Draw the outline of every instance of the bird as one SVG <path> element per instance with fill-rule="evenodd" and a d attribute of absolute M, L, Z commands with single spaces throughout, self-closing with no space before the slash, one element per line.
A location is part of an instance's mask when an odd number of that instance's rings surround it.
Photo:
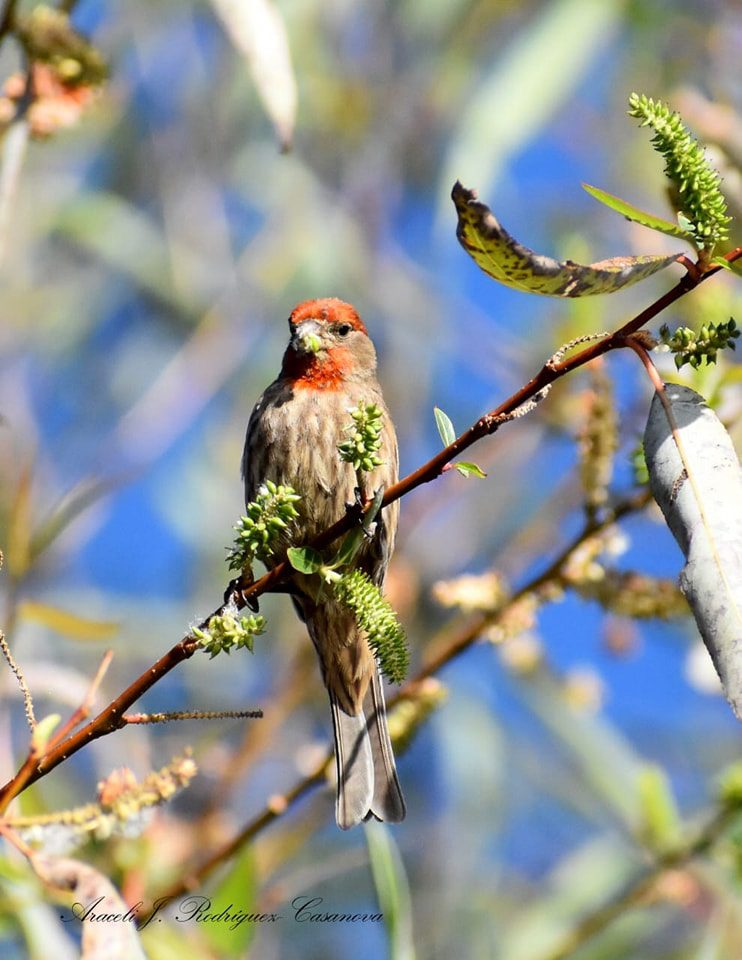
<path fill-rule="evenodd" d="M 266 481 L 293 487 L 302 499 L 295 505 L 299 515 L 267 562 L 269 569 L 285 560 L 288 547 L 305 545 L 346 513 L 354 503 L 394 484 L 398 478 L 398 447 L 395 429 L 378 384 L 376 351 L 363 321 L 352 305 L 334 297 L 307 300 L 294 308 L 289 317 L 290 337 L 279 374 L 257 401 L 248 422 L 242 464 L 246 504 L 253 500 Z M 319 659 L 322 678 L 329 694 L 332 714 L 337 782 L 335 813 L 338 826 L 345 830 L 371 818 L 392 823 L 403 821 L 406 811 L 387 724 L 382 678 L 378 663 L 351 610 L 325 590 L 317 593 L 317 576 L 293 572 L 288 589 L 300 618 L 304 621 Z M 352 464 L 341 460 L 337 446 L 347 438 L 351 412 L 360 403 L 375 404 L 382 413 L 380 464 L 362 475 L 364 489 L 358 490 L 358 477 Z M 365 536 L 352 563 L 381 588 L 394 546 L 400 505 L 397 500 L 381 510 L 369 536 Z"/>

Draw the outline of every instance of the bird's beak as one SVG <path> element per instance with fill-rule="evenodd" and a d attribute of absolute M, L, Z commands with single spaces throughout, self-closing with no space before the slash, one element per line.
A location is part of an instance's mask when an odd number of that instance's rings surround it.
<path fill-rule="evenodd" d="M 300 354 L 317 354 L 321 347 L 320 332 L 321 328 L 319 322 L 309 319 L 301 322 L 294 328 L 291 339 L 291 345 L 296 352 Z"/>

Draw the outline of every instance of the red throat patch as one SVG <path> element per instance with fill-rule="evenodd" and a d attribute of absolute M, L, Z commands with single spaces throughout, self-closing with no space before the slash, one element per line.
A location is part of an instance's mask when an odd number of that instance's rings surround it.
<path fill-rule="evenodd" d="M 339 390 L 344 384 L 346 374 L 353 365 L 353 356 L 346 347 L 334 347 L 321 357 L 314 355 L 297 355 L 290 347 L 286 352 L 283 359 L 282 375 L 296 389 Z"/>

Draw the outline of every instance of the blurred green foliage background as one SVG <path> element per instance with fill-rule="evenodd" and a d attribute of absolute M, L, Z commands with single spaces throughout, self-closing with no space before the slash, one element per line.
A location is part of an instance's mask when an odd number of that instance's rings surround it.
<path fill-rule="evenodd" d="M 381 378 L 400 438 L 402 473 L 410 472 L 439 449 L 432 406 L 444 408 L 460 431 L 516 389 L 567 339 L 621 324 L 671 285 L 664 274 L 614 297 L 567 303 L 512 293 L 481 274 L 456 243 L 450 189 L 455 178 L 476 189 L 512 233 L 537 250 L 586 262 L 617 254 L 672 252 L 678 244 L 618 219 L 580 191 L 583 179 L 667 217 L 661 162 L 624 110 L 632 89 L 669 100 L 711 150 L 734 214 L 742 205 L 739 53 L 742 15 L 735 3 L 646 0 L 387 0 L 275 0 L 287 32 L 299 98 L 292 150 L 281 154 L 264 98 L 289 80 L 258 74 L 224 29 L 229 4 L 175 0 L 122 4 L 80 0 L 72 16 L 109 65 L 110 77 L 76 123 L 25 145 L 11 125 L 0 147 L 0 519 L 2 626 L 32 689 L 38 716 L 75 709 L 106 648 L 116 651 L 97 702 L 104 705 L 219 602 L 228 577 L 224 554 L 242 503 L 239 463 L 248 411 L 279 367 L 290 309 L 301 299 L 335 294 L 356 304 L 379 349 Z M 369 833 L 376 883 L 363 830 L 344 835 L 334 827 L 329 784 L 295 805 L 198 891 L 220 902 L 287 914 L 286 922 L 230 932 L 213 925 L 163 923 L 142 935 L 150 957 L 370 958 L 422 958 L 735 960 L 742 942 L 739 828 L 702 859 L 668 872 L 575 952 L 560 953 L 581 918 L 610 902 L 714 805 L 720 772 L 739 756 L 740 734 L 689 619 L 636 621 L 568 591 L 517 638 L 474 646 L 440 673 L 448 698 L 423 726 L 399 764 L 409 817 L 398 829 Z M 156 895 L 314 767 L 327 745 L 330 715 L 310 646 L 285 597 L 260 602 L 270 627 L 252 655 L 191 659 L 148 693 L 141 710 L 264 708 L 265 719 L 129 728 L 94 743 L 19 798 L 23 813 L 58 810 L 91 800 L 97 781 L 124 764 L 142 777 L 191 743 L 200 776 L 138 836 L 89 844 L 76 854 L 112 878 L 129 902 Z M 408 630 L 415 666 L 455 635 L 470 613 L 440 603 L 453 593 L 436 582 L 493 569 L 516 588 L 545 568 L 581 527 L 584 504 L 576 443 L 597 387 L 586 370 L 559 383 L 544 404 L 471 452 L 489 478 L 469 481 L 452 471 L 406 498 L 388 593 Z M 72 958 L 77 935 L 13 851 L 0 865 L 2 956 Z M 612 355 L 600 369 L 615 397 L 619 435 L 611 497 L 633 490 L 630 456 L 642 431 L 652 390 L 634 357 Z M 651 511 L 626 518 L 611 542 L 618 568 L 674 578 L 683 561 L 669 534 Z M 740 313 L 733 276 L 706 283 L 662 320 L 692 325 Z M 379 893 L 397 916 L 393 936 L 380 925 L 300 924 L 290 919 L 292 898 L 312 894 L 333 912 L 375 911 Z M 722 357 L 717 367 L 678 376 L 711 398 L 738 439 L 739 370 Z M 12 775 L 28 748 L 20 695 L 6 670 L 0 732 L 2 780 Z M 24 68 L 17 43 L 7 36 L 0 52 L 0 78 Z"/>

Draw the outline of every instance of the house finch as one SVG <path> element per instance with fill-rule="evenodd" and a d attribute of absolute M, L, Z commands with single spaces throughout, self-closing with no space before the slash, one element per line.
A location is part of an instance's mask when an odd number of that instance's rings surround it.
<path fill-rule="evenodd" d="M 376 351 L 355 308 L 337 298 L 310 300 L 296 307 L 289 318 L 290 339 L 278 378 L 269 386 L 258 401 L 249 420 L 242 464 L 246 501 L 253 500 L 264 481 L 291 485 L 302 497 L 297 507 L 301 515 L 272 557 L 271 566 L 285 559 L 288 546 L 305 544 L 341 517 L 356 498 L 357 475 L 352 465 L 341 460 L 337 445 L 348 437 L 349 412 L 361 402 L 376 404 L 383 412 L 382 444 L 378 452 L 382 463 L 364 475 L 364 496 L 396 482 L 398 475 L 397 438 L 376 378 Z M 374 656 L 351 611 L 324 589 L 317 592 L 316 575 L 293 574 L 290 587 L 295 605 L 316 648 L 332 708 L 337 774 L 336 820 L 345 830 L 371 816 L 396 823 L 406 816 L 387 726 L 381 675 Z M 388 506 L 377 519 L 372 536 L 365 538 L 353 562 L 381 588 L 394 544 L 398 515 L 397 502 Z"/>

